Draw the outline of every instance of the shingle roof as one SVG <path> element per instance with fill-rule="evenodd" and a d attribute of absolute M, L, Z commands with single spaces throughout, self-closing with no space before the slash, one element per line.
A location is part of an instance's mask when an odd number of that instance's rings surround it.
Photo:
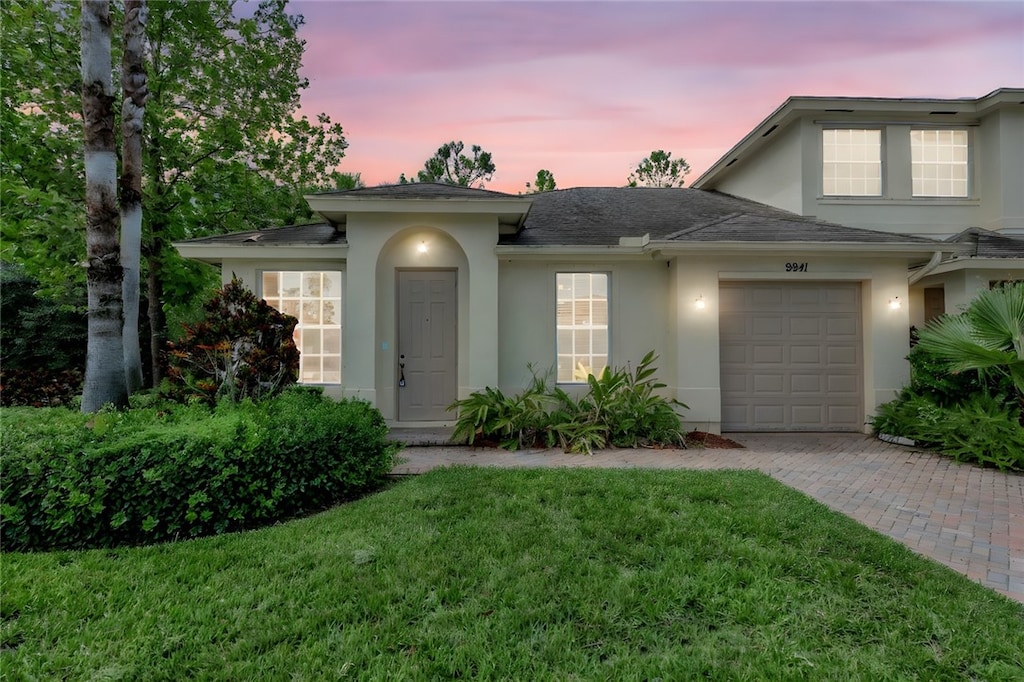
<path fill-rule="evenodd" d="M 386 199 L 391 198 L 472 198 L 476 199 L 497 198 L 521 198 L 517 195 L 476 188 L 451 185 L 439 183 L 408 183 L 404 184 L 385 185 L 332 192 L 319 193 L 315 196 L 336 196 L 378 198 Z"/>
<path fill-rule="evenodd" d="M 973 248 L 969 256 L 981 258 L 1024 258 L 1024 238 L 1001 234 L 996 232 L 974 227 L 966 230 L 952 237 L 947 241 L 971 244 Z"/>
<path fill-rule="evenodd" d="M 526 245 L 616 245 L 621 237 L 638 237 L 649 235 L 651 240 L 660 241 L 832 242 L 855 243 L 934 243 L 929 239 L 848 227 L 804 217 L 766 205 L 717 192 L 682 188 L 672 189 L 650 188 L 575 188 L 536 195 L 520 235 L 504 238 L 502 243 Z"/>
<path fill-rule="evenodd" d="M 532 246 L 595 246 L 618 245 L 620 237 L 641 237 L 648 234 L 653 241 L 692 242 L 726 242 L 885 243 L 937 243 L 926 238 L 848 227 L 804 217 L 766 205 L 717 192 L 687 188 L 574 188 L 532 195 L 532 205 L 518 234 L 501 235 L 499 243 Z M 345 243 L 345 233 L 328 224 L 290 226 L 193 239 L 189 243 L 275 245 L 336 245 Z M 353 190 L 344 193 L 383 198 L 445 198 L 484 197 L 508 198 L 517 196 L 477 189 L 420 183 Z M 993 242 L 986 237 L 982 240 L 987 250 Z"/>
<path fill-rule="evenodd" d="M 328 223 L 296 225 L 232 233 L 188 240 L 189 243 L 272 245 L 276 246 L 289 245 L 337 245 L 346 243 L 345 234 L 337 230 Z"/>

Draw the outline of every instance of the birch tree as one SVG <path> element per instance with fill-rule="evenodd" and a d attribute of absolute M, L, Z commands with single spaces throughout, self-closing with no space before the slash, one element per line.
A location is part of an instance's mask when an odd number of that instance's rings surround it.
<path fill-rule="evenodd" d="M 123 327 L 124 365 L 127 388 L 131 394 L 143 386 L 141 351 L 139 332 L 140 268 L 142 231 L 142 137 L 145 102 L 148 94 L 144 61 L 147 8 L 145 0 L 125 0 L 121 83 L 123 96 L 121 120 L 122 140 L 122 172 L 120 188 L 121 228 L 121 262 L 124 270 L 123 287 L 124 322 Z"/>
<path fill-rule="evenodd" d="M 86 230 L 88 306 L 88 339 L 85 380 L 81 410 L 94 413 L 108 403 L 121 408 L 128 403 L 123 361 L 122 325 L 122 271 L 118 241 L 117 164 L 114 129 L 114 99 L 111 50 L 111 28 L 109 0 L 82 0 L 81 37 L 81 65 L 86 201 Z"/>

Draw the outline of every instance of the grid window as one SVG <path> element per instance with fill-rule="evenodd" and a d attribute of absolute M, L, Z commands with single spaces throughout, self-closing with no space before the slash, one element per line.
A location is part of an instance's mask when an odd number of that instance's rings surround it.
<path fill-rule="evenodd" d="M 609 336 L 608 275 L 604 273 L 556 273 L 556 327 L 557 383 L 584 383 L 591 374 L 599 375 L 608 364 Z"/>
<path fill-rule="evenodd" d="M 326 384 L 337 384 L 341 382 L 341 273 L 337 271 L 268 271 L 262 273 L 262 294 L 267 303 L 276 309 L 299 320 L 294 333 L 294 340 L 300 352 L 299 383 Z"/>
<path fill-rule="evenodd" d="M 928 130 L 911 130 L 913 196 L 936 197 L 968 197 L 968 135 L 966 130 Z"/>
<path fill-rule="evenodd" d="M 881 129 L 824 129 L 823 134 L 823 146 L 822 191 L 825 196 L 878 196 L 882 195 L 881 154 Z"/>

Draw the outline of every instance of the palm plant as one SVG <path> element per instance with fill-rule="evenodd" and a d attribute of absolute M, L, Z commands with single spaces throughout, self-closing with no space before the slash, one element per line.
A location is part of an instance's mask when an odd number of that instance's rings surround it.
<path fill-rule="evenodd" d="M 929 323 L 920 333 L 920 345 L 928 351 L 948 362 L 950 371 L 955 373 L 973 369 L 984 375 L 1005 375 L 1010 377 L 1016 394 L 1014 398 L 1021 409 L 1021 419 L 1024 420 L 1024 283 L 1014 283 L 982 292 L 971 304 L 965 312 L 959 315 L 946 315 Z"/>

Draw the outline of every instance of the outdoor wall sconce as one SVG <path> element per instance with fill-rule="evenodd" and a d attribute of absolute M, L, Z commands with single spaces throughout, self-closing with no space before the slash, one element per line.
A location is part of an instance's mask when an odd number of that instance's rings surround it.
<path fill-rule="evenodd" d="M 695 308 L 698 310 L 702 310 L 706 308 L 706 303 L 701 294 L 695 301 Z"/>
<path fill-rule="evenodd" d="M 897 310 L 901 308 L 901 302 L 898 296 L 893 298 L 889 302 L 889 308 L 892 310 Z"/>
<path fill-rule="evenodd" d="M 422 254 L 423 253 L 427 253 L 428 249 L 428 247 L 425 241 L 421 241 L 421 242 L 417 247 L 417 251 Z"/>

